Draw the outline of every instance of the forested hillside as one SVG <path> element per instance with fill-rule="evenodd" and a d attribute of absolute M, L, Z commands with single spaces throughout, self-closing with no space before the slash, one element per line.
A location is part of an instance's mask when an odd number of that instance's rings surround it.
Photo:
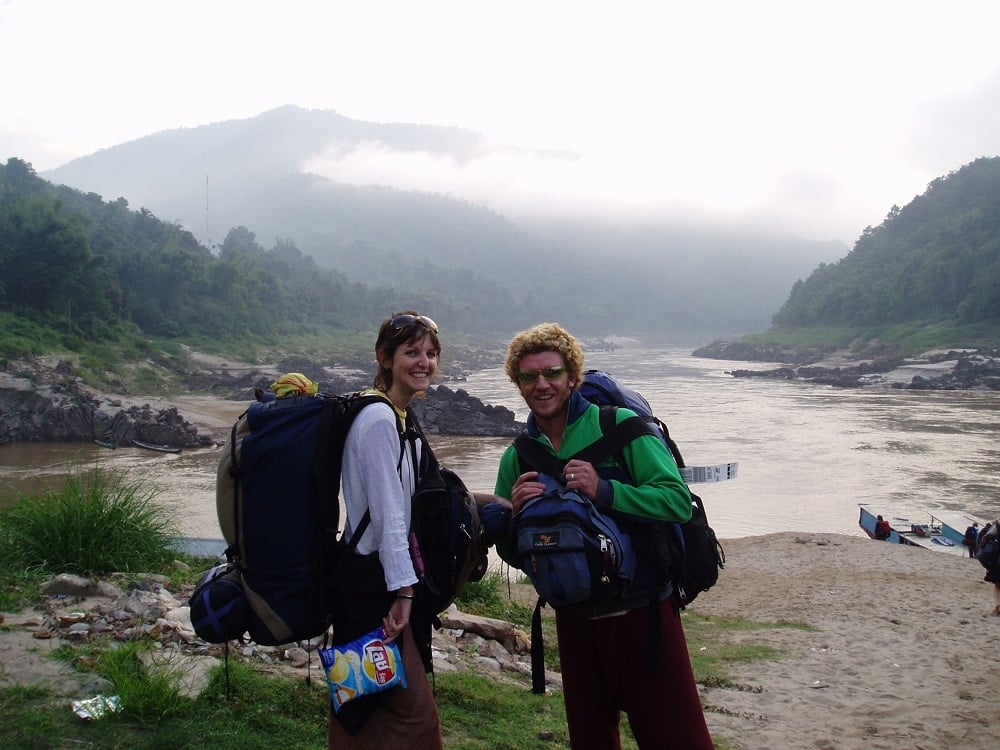
<path fill-rule="evenodd" d="M 933 180 L 926 192 L 901 209 L 894 205 L 880 226 L 867 228 L 849 255 L 835 263 L 821 265 L 805 280 L 795 284 L 788 299 L 773 320 L 776 328 L 820 326 L 881 326 L 915 322 L 928 323 L 953 322 L 962 325 L 1000 324 L 1000 158 L 981 158 L 946 176 Z"/>
<path fill-rule="evenodd" d="M 160 220 L 147 210 L 132 211 L 124 197 L 112 202 L 41 180 L 25 162 L 12 158 L 0 168 L 0 265 L 4 270 L 0 283 L 0 312 L 62 335 L 62 344 L 72 349 L 74 339 L 111 341 L 137 329 L 147 336 L 220 342 L 273 341 L 287 333 L 304 334 L 321 329 L 367 330 L 386 314 L 387 299 L 400 299 L 382 289 L 352 283 L 335 271 L 321 268 L 290 243 L 280 242 L 266 251 L 246 228 L 231 229 L 216 256 L 186 231 Z M 446 302 L 417 297 L 405 298 L 408 303 L 457 317 Z M 29 336 L 21 342 L 26 351 L 43 345 Z"/>
<path fill-rule="evenodd" d="M 342 266 L 367 266 L 371 283 L 361 283 L 339 270 L 322 266 L 290 240 L 276 240 L 268 250 L 246 226 L 231 228 L 214 252 L 178 225 L 160 220 L 145 208 L 133 211 L 124 197 L 112 201 L 40 179 L 26 162 L 13 158 L 0 168 L 0 313 L 7 313 L 5 338 L 25 351 L 46 347 L 37 328 L 17 339 L 18 320 L 58 334 L 69 349 L 74 340 L 115 341 L 127 332 L 165 339 L 226 343 L 275 341 L 290 334 L 366 332 L 392 308 L 414 307 L 430 314 L 453 331 L 499 338 L 524 325 L 547 319 L 570 321 L 583 335 L 711 330 L 743 312 L 738 296 L 747 293 L 748 274 L 717 273 L 716 291 L 729 284 L 726 310 L 712 310 L 692 272 L 699 262 L 706 268 L 725 267 L 725 252 L 706 240 L 696 247 L 692 263 L 667 264 L 657 273 L 656 244 L 645 245 L 641 234 L 612 233 L 597 237 L 568 227 L 558 231 L 579 253 L 550 246 L 543 259 L 540 246 L 558 241 L 541 231 L 523 243 L 536 254 L 519 258 L 496 251 L 481 265 L 507 267 L 511 288 L 469 267 L 400 253 L 354 240 L 337 253 Z M 839 326 L 853 329 L 947 322 L 990 330 L 1000 319 L 1000 158 L 982 158 L 934 182 L 905 208 L 893 207 L 882 225 L 867 228 L 850 254 L 836 263 L 822 264 L 804 281 L 798 281 L 773 321 L 773 331 Z M 419 195 L 406 200 L 391 190 L 380 197 L 404 217 L 423 204 L 425 226 L 445 225 L 450 214 L 435 215 L 443 204 Z M 602 242 L 626 244 L 639 263 L 588 264 L 584 259 L 599 256 Z M 508 238 L 520 232 L 501 218 L 472 206 L 481 230 L 490 223 Z M 756 257 L 766 257 L 769 247 L 746 245 Z M 323 202 L 302 211 L 321 213 Z M 380 191 L 372 189 L 372 208 Z"/>

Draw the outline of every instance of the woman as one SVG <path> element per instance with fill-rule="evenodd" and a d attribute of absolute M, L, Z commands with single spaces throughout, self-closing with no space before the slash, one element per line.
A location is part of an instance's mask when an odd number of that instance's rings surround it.
<path fill-rule="evenodd" d="M 570 742 L 574 750 L 620 748 L 620 712 L 625 711 L 639 748 L 696 750 L 713 748 L 692 671 L 680 618 L 666 588 L 658 605 L 619 603 L 591 617 L 556 610 L 556 624 Z M 600 409 L 576 392 L 583 376 L 584 354 L 576 339 L 558 324 L 544 323 L 515 335 L 508 349 L 506 372 L 529 407 L 528 434 L 560 459 L 571 457 L 601 437 Z M 573 458 L 564 465 L 566 487 L 587 495 L 602 512 L 612 510 L 653 519 L 681 522 L 691 518 L 691 498 L 673 459 L 660 439 L 650 435 L 637 438 L 622 451 L 631 483 L 614 480 L 610 469 Z M 535 471 L 522 472 L 516 449 L 512 445 L 501 458 L 495 494 L 511 500 L 515 516 L 527 501 L 547 490 Z M 649 643 L 658 608 L 661 659 L 655 670 L 641 657 Z M 634 413 L 621 409 L 618 421 Z"/>
<path fill-rule="evenodd" d="M 427 389 L 436 373 L 441 349 L 435 322 L 413 310 L 395 314 L 381 323 L 375 346 L 378 368 L 372 391 L 385 399 L 363 408 L 348 431 L 343 458 L 342 478 L 347 518 L 345 538 L 350 538 L 368 509 L 371 519 L 342 578 L 346 611 L 338 614 L 335 638 L 340 643 L 351 641 L 383 624 L 389 641 L 399 641 L 408 686 L 351 702 L 330 717 L 329 748 L 408 748 L 435 750 L 442 747 L 439 716 L 432 691 L 413 633 L 414 587 L 418 580 L 410 556 L 408 540 L 411 506 L 419 463 L 419 441 L 402 439 L 407 425 L 407 408 L 413 397 Z"/>

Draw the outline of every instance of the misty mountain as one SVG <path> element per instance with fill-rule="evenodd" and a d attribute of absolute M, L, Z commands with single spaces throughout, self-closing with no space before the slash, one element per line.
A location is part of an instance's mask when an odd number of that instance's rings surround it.
<path fill-rule="evenodd" d="M 470 329 L 502 334 L 544 319 L 563 321 L 587 335 L 632 334 L 687 342 L 766 329 L 794 284 L 822 263 L 835 261 L 847 251 L 838 243 L 820 243 L 785 237 L 751 236 L 727 231 L 699 231 L 655 224 L 625 228 L 585 220 L 516 222 L 487 208 L 452 196 L 375 184 L 359 186 L 356 174 L 349 184 L 309 170 L 324 159 L 383 152 L 433 156 L 461 166 L 492 148 L 480 134 L 458 128 L 361 122 L 329 112 L 286 106 L 251 118 L 159 133 L 78 159 L 40 176 L 112 200 L 118 196 L 186 229 L 213 249 L 234 227 L 245 227 L 263 244 L 288 241 L 323 267 L 334 269 L 352 281 L 413 292 L 448 301 L 451 310 L 466 310 Z"/>

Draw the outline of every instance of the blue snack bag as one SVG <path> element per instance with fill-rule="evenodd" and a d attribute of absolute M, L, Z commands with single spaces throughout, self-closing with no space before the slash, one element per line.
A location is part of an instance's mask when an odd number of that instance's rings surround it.
<path fill-rule="evenodd" d="M 379 626 L 374 630 L 350 643 L 318 650 L 330 690 L 334 711 L 338 713 L 345 704 L 357 698 L 378 693 L 399 686 L 405 688 L 407 684 L 398 642 L 385 643 L 386 634 L 383 627 Z"/>

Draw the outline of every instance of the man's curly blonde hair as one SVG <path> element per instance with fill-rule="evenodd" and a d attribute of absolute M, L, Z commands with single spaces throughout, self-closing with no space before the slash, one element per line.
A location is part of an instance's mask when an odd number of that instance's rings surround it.
<path fill-rule="evenodd" d="M 509 345 L 505 366 L 506 373 L 513 383 L 519 384 L 518 376 L 521 359 L 528 355 L 548 351 L 555 351 L 560 353 L 565 361 L 569 377 L 577 387 L 580 383 L 584 369 L 584 353 L 582 348 L 574 337 L 557 323 L 541 323 L 516 334 Z"/>

